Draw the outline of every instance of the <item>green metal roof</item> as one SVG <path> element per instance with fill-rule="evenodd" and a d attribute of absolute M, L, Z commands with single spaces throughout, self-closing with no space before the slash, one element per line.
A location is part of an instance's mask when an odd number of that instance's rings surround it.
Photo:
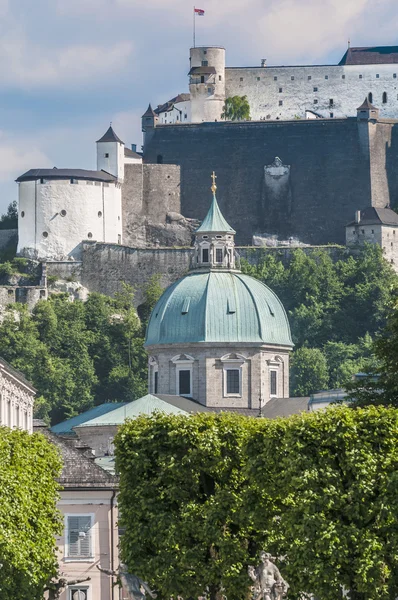
<path fill-rule="evenodd" d="M 167 414 L 188 414 L 188 411 L 184 410 L 169 403 L 153 395 L 149 394 L 141 398 L 128 403 L 113 411 L 93 419 L 80 424 L 76 428 L 113 425 L 121 425 L 128 418 L 135 418 L 141 415 L 151 415 L 155 411 L 160 411 Z"/>
<path fill-rule="evenodd" d="M 58 435 L 75 435 L 73 428 L 80 425 L 85 422 L 94 419 L 121 407 L 126 403 L 104 403 L 74 417 L 64 421 L 50 428 L 52 432 Z"/>
<path fill-rule="evenodd" d="M 229 225 L 223 216 L 219 207 L 215 194 L 214 193 L 212 203 L 208 212 L 203 222 L 196 231 L 196 233 L 217 232 L 225 232 L 235 234 L 235 230 Z"/>
<path fill-rule="evenodd" d="M 264 343 L 288 346 L 293 346 L 287 315 L 281 302 L 271 289 L 261 282 L 247 275 L 234 272 L 192 272 L 169 287 L 163 294 L 153 310 L 148 327 L 145 345 L 174 344 L 204 342 L 241 342 Z"/>

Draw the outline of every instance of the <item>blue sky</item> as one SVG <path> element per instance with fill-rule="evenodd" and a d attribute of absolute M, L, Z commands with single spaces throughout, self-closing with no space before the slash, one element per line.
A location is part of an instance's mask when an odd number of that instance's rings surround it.
<path fill-rule="evenodd" d="M 17 198 L 16 177 L 28 169 L 53 166 L 95 168 L 95 141 L 105 132 L 111 120 L 118 135 L 128 144 L 141 144 L 140 117 L 150 101 L 156 105 L 187 89 L 189 47 L 192 43 L 192 3 L 185 0 L 166 1 L 162 0 L 0 0 L 0 211 L 4 211 L 9 202 Z M 250 0 L 196 0 L 196 5 L 206 10 L 206 15 L 197 19 L 197 44 L 225 45 L 227 53 L 227 66 L 259 65 L 261 58 L 267 58 L 268 64 L 336 63 L 344 53 L 349 37 L 353 46 L 397 45 L 396 19 L 397 3 L 389 0 Z"/>

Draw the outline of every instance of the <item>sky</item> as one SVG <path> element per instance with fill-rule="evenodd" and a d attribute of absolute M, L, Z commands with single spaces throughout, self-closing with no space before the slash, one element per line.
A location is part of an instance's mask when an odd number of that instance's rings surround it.
<path fill-rule="evenodd" d="M 192 23 L 193 3 L 183 0 L 0 0 L 0 212 L 4 212 L 9 203 L 18 197 L 16 178 L 30 168 L 62 167 L 95 169 L 96 154 L 95 141 L 101 137 L 111 122 L 117 134 L 128 146 L 135 142 L 140 147 L 142 140 L 140 117 L 150 102 L 155 106 L 188 89 L 189 48 L 192 44 Z M 349 38 L 352 46 L 398 45 L 396 28 L 397 0 L 235 0 L 196 0 L 196 6 L 205 10 L 205 16 L 197 18 L 197 45 L 225 45 L 227 66 L 259 66 L 262 58 L 266 58 L 268 65 L 295 64 L 336 64 L 344 54 Z"/>

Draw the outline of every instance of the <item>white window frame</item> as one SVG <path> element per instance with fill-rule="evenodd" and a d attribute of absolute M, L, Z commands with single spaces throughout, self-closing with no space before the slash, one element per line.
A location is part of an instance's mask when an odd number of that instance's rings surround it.
<path fill-rule="evenodd" d="M 229 354 L 224 356 L 220 359 L 223 364 L 223 397 L 227 398 L 232 397 L 238 398 L 242 397 L 242 369 L 243 365 L 246 361 L 246 359 L 243 355 L 237 354 L 233 355 Z M 227 370 L 239 370 L 239 393 L 227 393 Z"/>
<path fill-rule="evenodd" d="M 279 373 L 278 368 L 277 368 L 274 367 L 269 369 L 269 390 L 270 398 L 277 398 L 278 396 L 279 379 L 278 375 Z M 276 393 L 274 394 L 271 393 L 271 373 L 273 373 L 273 371 L 276 375 Z"/>
<path fill-rule="evenodd" d="M 155 394 L 160 392 L 155 392 L 155 373 L 158 373 L 158 389 L 159 387 L 159 366 L 157 361 L 155 357 L 150 357 L 149 360 L 149 365 L 150 383 L 149 381 L 150 387 L 150 393 L 151 393 Z"/>
<path fill-rule="evenodd" d="M 280 397 L 280 373 L 284 374 L 282 369 L 283 365 L 283 359 L 279 356 L 275 356 L 273 360 L 268 360 L 269 386 L 268 384 L 269 398 L 275 398 Z M 271 373 L 272 371 L 276 372 L 276 394 L 271 394 Z"/>
<path fill-rule="evenodd" d="M 64 529 L 65 535 L 65 543 L 64 562 L 86 562 L 93 563 L 95 560 L 95 541 L 96 543 L 95 534 L 95 513 L 65 513 L 65 525 Z M 90 532 L 91 530 L 91 555 L 86 557 L 69 556 L 69 530 L 68 519 L 71 517 L 90 517 L 91 521 Z"/>
<path fill-rule="evenodd" d="M 172 361 L 175 365 L 176 369 L 176 395 L 192 398 L 193 390 L 193 367 L 194 359 L 192 356 L 181 354 L 173 357 Z M 179 375 L 180 371 L 190 371 L 190 390 L 189 394 L 181 394 L 179 387 Z M 180 358 L 183 356 L 184 358 Z"/>
<path fill-rule="evenodd" d="M 214 262 L 215 264 L 220 266 L 224 265 L 225 259 L 225 253 L 223 252 L 224 248 L 224 244 L 217 243 L 219 244 L 215 244 L 214 249 Z M 220 262 L 217 261 L 217 250 L 221 250 L 222 252 L 222 261 Z"/>
<path fill-rule="evenodd" d="M 91 592 L 92 590 L 91 586 L 92 585 L 88 584 L 87 585 L 83 583 L 84 584 L 79 584 L 68 587 L 67 590 L 68 593 L 67 600 L 73 600 L 73 595 L 72 597 L 73 592 L 80 590 L 84 590 L 87 591 L 87 600 L 91 600 L 92 596 Z"/>

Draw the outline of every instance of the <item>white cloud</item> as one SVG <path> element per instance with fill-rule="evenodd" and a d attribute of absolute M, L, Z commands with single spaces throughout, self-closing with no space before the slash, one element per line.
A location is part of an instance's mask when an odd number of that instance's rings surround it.
<path fill-rule="evenodd" d="M 33 140 L 28 138 L 16 140 L 9 138 L 3 134 L 0 137 L 0 182 L 9 182 L 30 168 L 41 167 L 49 167 L 51 162 L 47 155 L 35 144 Z"/>

